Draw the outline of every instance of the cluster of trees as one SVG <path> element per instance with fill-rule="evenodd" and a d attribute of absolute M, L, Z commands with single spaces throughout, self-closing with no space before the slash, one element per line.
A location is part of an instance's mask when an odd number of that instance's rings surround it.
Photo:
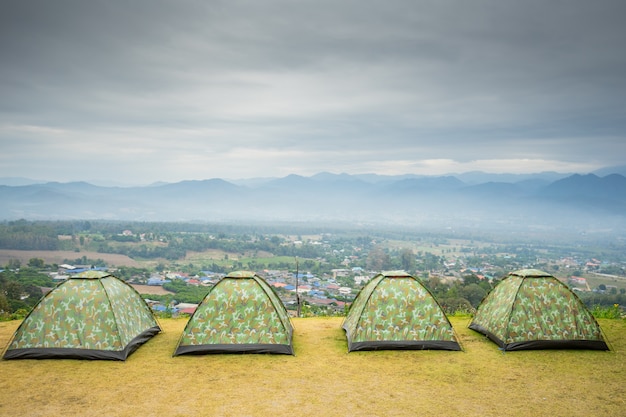
<path fill-rule="evenodd" d="M 174 241 L 165 246 L 141 244 L 139 245 L 135 245 L 113 246 L 106 243 L 102 243 L 97 248 L 98 253 L 112 253 L 125 255 L 131 258 L 138 259 L 154 259 L 161 258 L 169 260 L 175 260 L 183 258 L 187 254 L 187 249 L 178 245 Z"/>
<path fill-rule="evenodd" d="M 169 307 L 173 303 L 190 303 L 199 304 L 209 291 L 210 287 L 187 285 L 183 280 L 174 280 L 170 283 L 163 284 L 163 288 L 174 293 L 175 294 L 165 294 L 161 295 L 153 294 L 147 294 L 141 295 L 145 298 L 161 302 L 164 305 Z"/>
<path fill-rule="evenodd" d="M 209 287 L 191 285 L 187 285 L 184 281 L 175 279 L 170 282 L 162 285 L 164 289 L 175 293 L 175 298 L 177 302 L 195 303 L 199 303 L 209 291 Z"/>
<path fill-rule="evenodd" d="M 0 273 L 0 319 L 8 319 L 22 317 L 40 300 L 43 294 L 42 288 L 50 288 L 54 286 L 54 282 L 48 275 L 40 273 L 36 268 L 22 268 L 18 271 L 6 270 Z"/>
<path fill-rule="evenodd" d="M 594 306 L 598 306 L 609 307 L 615 305 L 626 306 L 626 290 L 620 288 L 620 291 L 609 292 L 605 293 L 591 292 L 580 293 L 579 296 L 584 303 L 590 308 Z"/>
<path fill-rule="evenodd" d="M 465 275 L 462 280 L 458 280 L 450 284 L 441 282 L 441 279 L 434 277 L 424 281 L 425 286 L 427 287 L 439 302 L 446 313 L 451 314 L 459 312 L 473 313 L 483 299 L 493 287 L 492 283 L 485 279 L 481 280 L 475 275 Z"/>
<path fill-rule="evenodd" d="M 59 247 L 59 240 L 55 230 L 50 224 L 29 222 L 22 220 L 5 223 L 0 223 L 0 249 L 37 250 L 57 250 Z"/>

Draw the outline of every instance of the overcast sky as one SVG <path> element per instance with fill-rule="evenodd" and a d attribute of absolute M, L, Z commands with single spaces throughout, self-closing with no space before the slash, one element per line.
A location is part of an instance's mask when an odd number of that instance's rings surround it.
<path fill-rule="evenodd" d="M 475 170 L 519 173 L 549 171 L 584 173 L 626 161 L 626 0 L 487 0 L 327 1 L 267 0 L 261 1 L 69 0 L 4 0 L 0 8 L 0 177 L 21 177 L 61 181 L 102 179 L 131 184 L 213 178 L 233 179 L 319 173 L 440 174 Z"/>

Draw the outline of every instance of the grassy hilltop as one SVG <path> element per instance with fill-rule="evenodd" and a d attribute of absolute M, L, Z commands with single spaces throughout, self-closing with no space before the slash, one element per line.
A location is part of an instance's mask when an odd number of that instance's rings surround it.
<path fill-rule="evenodd" d="M 464 352 L 434 351 L 388 351 L 347 353 L 347 343 L 341 325 L 342 318 L 311 318 L 293 319 L 295 356 L 267 355 L 241 355 L 171 356 L 186 322 L 182 319 L 160 319 L 163 331 L 123 362 L 64 360 L 0 360 L 0 416 L 190 416 L 417 416 L 584 416 L 595 415 L 626 416 L 626 321 L 599 319 L 613 350 L 609 352 L 571 350 L 500 352 L 495 344 L 467 328 L 469 318 L 452 317 L 451 321 L 461 341 Z M 20 322 L 0 322 L 0 346 L 4 347 Z"/>

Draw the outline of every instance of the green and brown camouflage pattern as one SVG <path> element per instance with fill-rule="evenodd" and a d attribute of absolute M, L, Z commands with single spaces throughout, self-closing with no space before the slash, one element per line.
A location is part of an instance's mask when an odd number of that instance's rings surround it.
<path fill-rule="evenodd" d="M 579 298 L 564 284 L 546 272 L 532 269 L 514 271 L 501 281 L 482 301 L 469 327 L 488 336 L 504 350 L 551 348 L 584 348 L 608 350 L 608 346 L 604 342 L 600 327 L 595 319 Z"/>
<path fill-rule="evenodd" d="M 87 271 L 65 281 L 41 299 L 20 325 L 8 347 L 4 357 L 8 359 L 23 358 L 68 358 L 111 359 L 124 359 L 144 341 L 161 331 L 150 309 L 138 293 L 129 285 L 110 274 L 98 271 Z"/>
<path fill-rule="evenodd" d="M 360 350 L 395 349 L 436 349 L 461 350 L 452 327 L 444 312 L 434 297 L 417 279 L 402 271 L 392 271 L 379 274 L 364 286 L 353 302 L 342 326 L 346 333 L 349 351 Z"/>
<path fill-rule="evenodd" d="M 223 278 L 212 288 L 199 305 L 186 326 L 174 355 L 189 354 L 220 353 L 276 353 L 293 354 L 292 341 L 293 329 L 284 305 L 274 291 L 261 276 L 249 271 L 235 271 Z"/>

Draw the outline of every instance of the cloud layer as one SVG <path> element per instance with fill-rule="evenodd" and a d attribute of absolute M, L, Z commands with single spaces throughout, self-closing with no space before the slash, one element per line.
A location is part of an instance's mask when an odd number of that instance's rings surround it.
<path fill-rule="evenodd" d="M 540 170 L 587 171 L 607 165 L 623 164 L 626 153 L 626 30 L 622 19 L 626 14 L 626 3 L 620 0 L 552 2 L 535 1 L 301 1 L 95 1 L 9 1 L 0 15 L 0 175 L 65 180 L 99 178 L 140 183 L 217 177 L 230 178 L 316 173 L 321 171 L 436 174 L 477 169 L 495 172 L 524 172 Z"/>

